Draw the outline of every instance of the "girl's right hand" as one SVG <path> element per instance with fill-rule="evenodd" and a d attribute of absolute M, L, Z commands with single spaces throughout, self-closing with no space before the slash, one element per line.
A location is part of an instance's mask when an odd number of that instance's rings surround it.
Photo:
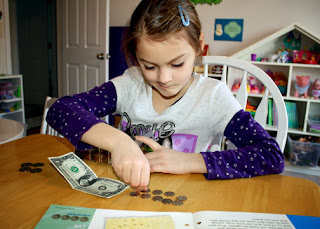
<path fill-rule="evenodd" d="M 82 141 L 108 151 L 111 153 L 112 165 L 116 173 L 123 181 L 139 191 L 146 190 L 149 183 L 150 175 L 150 166 L 148 161 L 139 147 L 127 134 L 115 128 L 104 123 L 98 123 L 90 128 L 87 132 L 82 135 L 81 141 Z"/>
<path fill-rule="evenodd" d="M 114 144 L 114 148 L 111 151 L 112 165 L 114 169 L 117 174 L 124 182 L 128 184 L 133 188 L 139 191 L 146 190 L 148 186 L 150 177 L 150 167 L 149 162 L 139 147 L 128 135 L 125 134 L 120 137 L 122 138 L 118 140 L 118 144 Z"/>

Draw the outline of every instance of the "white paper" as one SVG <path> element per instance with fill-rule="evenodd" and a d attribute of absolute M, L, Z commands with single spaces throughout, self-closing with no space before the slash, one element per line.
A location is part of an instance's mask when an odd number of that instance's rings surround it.
<path fill-rule="evenodd" d="M 230 212 L 208 211 L 202 211 L 193 213 L 194 223 L 194 228 L 197 229 L 207 228 L 214 229 L 228 228 L 237 229 L 253 228 L 258 229 L 293 229 L 295 228 L 291 222 L 286 215 L 280 214 L 253 213 L 241 212 Z"/>
<path fill-rule="evenodd" d="M 159 216 L 171 216 L 175 224 L 175 228 L 178 229 L 187 229 L 185 228 L 191 229 L 193 228 L 193 224 L 192 213 L 174 212 L 163 212 L 133 211 L 117 210 L 113 210 L 97 209 L 95 213 L 88 229 L 104 229 L 105 225 L 105 219 L 107 218 L 118 217 L 138 217 Z"/>

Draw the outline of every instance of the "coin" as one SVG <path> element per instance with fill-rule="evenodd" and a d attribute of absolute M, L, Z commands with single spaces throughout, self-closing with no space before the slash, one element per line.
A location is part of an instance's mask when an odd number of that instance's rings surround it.
<path fill-rule="evenodd" d="M 22 167 L 18 170 L 21 172 L 27 172 L 31 170 L 31 168 L 29 167 Z"/>
<path fill-rule="evenodd" d="M 163 197 L 159 196 L 154 196 L 152 199 L 152 200 L 157 201 L 162 201 L 163 199 Z"/>
<path fill-rule="evenodd" d="M 70 219 L 70 216 L 68 215 L 65 215 L 61 216 L 62 221 L 63 220 L 67 220 Z"/>
<path fill-rule="evenodd" d="M 174 196 L 175 194 L 175 193 L 171 191 L 168 191 L 164 193 L 164 195 L 169 196 Z"/>
<path fill-rule="evenodd" d="M 131 192 L 130 195 L 131 196 L 136 197 L 140 195 L 141 194 L 137 191 L 133 191 L 135 192 Z"/>
<path fill-rule="evenodd" d="M 26 167 L 33 166 L 33 164 L 31 163 L 24 163 L 20 165 L 22 166 L 20 167 Z"/>
<path fill-rule="evenodd" d="M 87 217 L 81 217 L 80 220 L 82 222 L 86 222 L 90 219 Z"/>
<path fill-rule="evenodd" d="M 53 217 L 51 218 L 56 219 L 58 219 L 62 216 L 59 214 L 55 214 L 51 216 Z"/>
<path fill-rule="evenodd" d="M 167 204 L 171 204 L 172 202 L 172 200 L 170 199 L 164 199 L 163 198 L 162 203 Z"/>
<path fill-rule="evenodd" d="M 187 197 L 185 196 L 179 196 L 178 195 L 177 200 L 183 201 L 187 200 Z"/>
<path fill-rule="evenodd" d="M 148 193 L 152 190 L 148 189 L 144 191 L 142 191 L 140 192 Z"/>
<path fill-rule="evenodd" d="M 73 216 L 69 219 L 71 219 L 71 221 L 76 221 L 80 218 L 77 216 Z"/>
<path fill-rule="evenodd" d="M 151 195 L 146 193 L 144 193 L 139 196 L 144 199 L 148 199 L 151 198 Z"/>
<path fill-rule="evenodd" d="M 44 163 L 34 163 L 33 166 L 36 167 L 40 167 L 44 166 Z"/>
<path fill-rule="evenodd" d="M 33 173 L 38 173 L 42 171 L 42 169 L 40 168 L 33 168 L 35 169 L 31 169 L 30 172 Z"/>
<path fill-rule="evenodd" d="M 183 201 L 179 200 L 174 200 L 172 203 L 177 206 L 179 206 L 183 205 Z"/>
<path fill-rule="evenodd" d="M 154 190 L 152 193 L 155 195 L 162 195 L 163 193 L 163 191 L 161 190 Z"/>

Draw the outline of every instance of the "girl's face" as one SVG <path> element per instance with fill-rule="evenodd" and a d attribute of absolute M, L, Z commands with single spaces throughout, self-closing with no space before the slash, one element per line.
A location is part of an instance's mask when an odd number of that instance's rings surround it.
<path fill-rule="evenodd" d="M 144 35 L 141 38 L 137 45 L 136 52 L 137 59 L 143 73 L 145 79 L 162 97 L 167 98 L 181 97 L 188 89 L 193 79 L 192 76 L 193 69 L 196 56 L 196 52 L 186 39 L 182 35 L 178 36 L 172 36 L 164 41 L 154 41 Z"/>

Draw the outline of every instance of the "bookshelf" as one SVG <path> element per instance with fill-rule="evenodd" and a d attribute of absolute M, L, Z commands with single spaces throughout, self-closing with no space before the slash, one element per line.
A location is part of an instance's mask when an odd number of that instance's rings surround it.
<path fill-rule="evenodd" d="M 0 118 L 2 118 L 11 119 L 19 122 L 23 124 L 25 124 L 25 112 L 24 107 L 23 86 L 23 80 L 22 75 L 3 75 L 1 76 L 0 77 L 0 82 L 3 83 L 9 83 L 14 87 L 16 88 L 14 94 L 15 94 L 13 98 L 0 98 L 0 107 L 3 109 L 0 109 Z M 8 94 L 3 92 L 4 88 L 1 88 L 2 93 L 3 95 Z"/>
<path fill-rule="evenodd" d="M 287 36 L 289 32 L 293 33 L 295 37 L 301 37 L 301 48 L 306 47 L 310 48 L 316 44 L 320 47 L 320 38 L 317 37 L 305 28 L 297 24 L 293 24 L 280 30 L 260 41 L 233 55 L 233 57 L 248 61 L 265 71 L 277 72 L 281 72 L 287 77 L 287 87 L 286 91 L 283 95 L 285 102 L 295 103 L 296 104 L 299 127 L 293 128 L 289 128 L 287 132 L 293 134 L 306 135 L 320 137 L 320 133 L 311 132 L 309 129 L 308 121 L 313 120 L 320 120 L 320 99 L 314 99 L 312 96 L 312 87 L 313 83 L 316 79 L 320 79 L 320 64 L 286 63 L 251 61 L 251 54 L 253 53 L 257 54 L 257 58 L 269 57 L 276 52 L 283 43 L 283 41 Z M 295 91 L 296 76 L 298 75 L 310 76 L 310 86 L 308 90 L 308 98 L 294 97 Z M 231 91 L 232 86 L 238 79 L 236 73 L 228 72 L 227 85 Z M 262 98 L 261 94 L 249 94 L 250 99 L 254 104 L 258 100 Z M 266 129 L 270 131 L 275 131 L 277 126 L 269 125 L 267 121 Z M 261 83 L 255 82 L 257 86 L 261 88 Z"/>

